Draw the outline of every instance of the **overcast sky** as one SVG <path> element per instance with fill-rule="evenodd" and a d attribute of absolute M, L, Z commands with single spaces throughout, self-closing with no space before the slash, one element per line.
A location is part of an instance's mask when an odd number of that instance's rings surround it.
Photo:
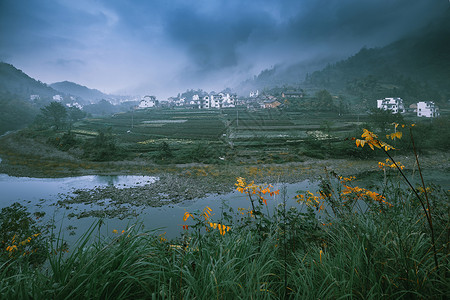
<path fill-rule="evenodd" d="M 108 93 L 151 94 L 163 99 L 189 88 L 220 91 L 223 87 L 232 86 L 257 74 L 262 70 L 278 64 L 288 64 L 313 60 L 346 58 L 365 46 L 369 47 L 382 46 L 422 27 L 441 15 L 450 5 L 449 0 L 90 0 L 0 0 L 0 60 L 10 63 L 34 78 L 47 83 L 68 80 Z"/>

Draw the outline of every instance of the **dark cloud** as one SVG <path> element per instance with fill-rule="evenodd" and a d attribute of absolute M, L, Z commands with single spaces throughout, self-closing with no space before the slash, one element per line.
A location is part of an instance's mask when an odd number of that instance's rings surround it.
<path fill-rule="evenodd" d="M 253 1 L 231 0 L 96 0 L 0 0 L 0 57 L 45 81 L 79 80 L 104 90 L 145 85 L 138 80 L 146 79 L 152 87 L 164 89 L 167 82 L 187 83 L 200 87 L 207 82 L 225 83 L 232 77 L 236 80 L 248 78 L 271 66 L 312 60 L 316 62 L 344 58 L 363 47 L 382 46 L 414 31 L 439 17 L 450 8 L 449 0 L 267 0 Z"/>
<path fill-rule="evenodd" d="M 64 67 L 69 67 L 75 65 L 83 65 L 87 64 L 83 61 L 79 59 L 57 59 L 56 61 L 52 61 L 48 63 L 53 64 Z"/>
<path fill-rule="evenodd" d="M 385 0 L 369 1 L 341 0 L 337 1 L 315 0 L 304 1 L 306 7 L 290 20 L 286 26 L 287 35 L 304 42 L 312 42 L 335 38 L 341 38 L 345 41 L 352 40 L 357 43 L 362 39 L 365 40 L 372 39 L 374 43 L 384 43 L 407 33 L 430 22 L 448 8 L 448 1 L 431 1 L 421 0 L 417 1 L 403 0 Z"/>
<path fill-rule="evenodd" d="M 263 12 L 253 13 L 242 11 L 224 11 L 218 10 L 208 14 L 202 13 L 197 10 L 185 6 L 170 13 L 164 21 L 164 29 L 168 36 L 174 44 L 187 50 L 189 54 L 197 65 L 200 71 L 207 71 L 213 69 L 218 69 L 236 66 L 240 62 L 237 52 L 239 46 L 248 43 L 250 38 L 252 37 L 258 40 L 270 39 L 271 29 L 274 23 L 270 16 Z M 264 31 L 266 36 L 258 36 Z"/>

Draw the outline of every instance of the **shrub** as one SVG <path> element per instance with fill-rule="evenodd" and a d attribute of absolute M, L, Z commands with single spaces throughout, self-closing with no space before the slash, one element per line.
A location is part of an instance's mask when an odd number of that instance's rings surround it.
<path fill-rule="evenodd" d="M 36 219 L 43 217 L 43 213 L 36 213 L 33 215 L 29 213 L 26 207 L 17 202 L 9 206 L 2 209 L 0 217 L 0 238 L 1 242 L 0 255 L 1 262 L 5 262 L 9 260 L 15 260 L 19 259 L 26 263 L 35 266 L 41 265 L 46 259 L 48 251 L 48 246 L 44 240 L 45 228 L 37 224 Z"/>
<path fill-rule="evenodd" d="M 126 156 L 123 150 L 118 147 L 111 128 L 99 130 L 98 134 L 93 139 L 85 141 L 84 146 L 84 156 L 93 161 L 109 161 L 122 159 Z"/>

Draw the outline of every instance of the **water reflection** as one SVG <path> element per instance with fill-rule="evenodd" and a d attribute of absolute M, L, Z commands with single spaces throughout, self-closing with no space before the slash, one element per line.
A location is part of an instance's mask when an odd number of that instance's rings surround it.
<path fill-rule="evenodd" d="M 125 230 L 131 225 L 137 222 L 142 222 L 146 229 L 154 230 L 158 229 L 158 233 L 165 233 L 167 238 L 174 238 L 179 236 L 182 231 L 182 225 L 184 225 L 182 218 L 185 211 L 193 212 L 197 211 L 201 211 L 208 205 L 213 211 L 213 221 L 220 221 L 223 212 L 227 211 L 231 208 L 235 213 L 239 207 L 250 209 L 251 205 L 246 195 L 234 191 L 229 193 L 220 195 L 212 194 L 200 199 L 188 200 L 175 205 L 171 204 L 161 207 L 128 207 L 129 209 L 138 211 L 138 216 L 121 220 L 117 218 L 113 218 L 106 220 L 103 233 L 111 235 L 113 229 L 120 231 Z M 286 189 L 285 198 L 282 193 L 273 197 L 268 197 L 268 205 L 269 213 L 272 214 L 275 207 L 280 204 L 286 199 L 286 203 L 288 208 L 292 206 L 299 207 L 294 198 L 298 190 L 307 190 L 316 191 L 318 187 L 318 183 L 307 180 L 301 182 L 292 184 L 279 184 L 274 186 L 275 189 Z M 97 205 L 90 205 L 81 204 L 73 206 L 73 209 L 78 211 L 99 209 Z M 81 226 L 91 224 L 97 219 L 89 217 L 90 218 L 83 218 L 84 222 Z M 74 220 L 74 222 L 79 222 L 79 220 Z"/>
<path fill-rule="evenodd" d="M 80 212 L 93 210 L 108 209 L 109 199 L 105 199 L 101 204 L 73 204 L 69 210 L 60 208 L 54 205 L 59 200 L 63 199 L 76 189 L 92 189 L 97 187 L 114 185 L 119 188 L 124 188 L 136 186 L 141 186 L 155 182 L 159 178 L 147 176 L 87 176 L 60 178 L 39 178 L 17 177 L 0 174 L 0 208 L 8 206 L 15 202 L 19 202 L 28 207 L 30 212 L 41 211 L 46 212 L 46 220 L 54 220 L 56 227 L 64 229 L 70 226 L 77 229 L 70 229 L 71 236 L 68 230 L 63 232 L 66 238 L 72 243 L 98 219 L 94 217 L 88 217 L 80 219 L 66 217 L 72 212 Z M 129 210 L 136 211 L 137 217 L 123 219 L 113 218 L 105 220 L 105 224 L 102 228 L 103 234 L 111 234 L 113 229 L 122 230 L 139 221 L 143 223 L 146 229 L 158 229 L 162 232 L 166 232 L 166 237 L 171 238 L 177 237 L 182 229 L 182 217 L 185 211 L 201 211 L 206 206 L 212 207 L 215 221 L 220 219 L 225 204 L 236 211 L 238 207 L 249 208 L 250 203 L 246 196 L 236 191 L 222 195 L 212 194 L 200 199 L 188 200 L 176 205 L 171 204 L 161 207 L 151 207 L 124 205 Z M 286 198 L 288 206 L 297 205 L 293 199 L 297 190 L 317 190 L 317 183 L 306 180 L 300 183 L 281 185 L 275 185 L 274 189 L 281 189 L 282 185 L 286 187 Z M 269 204 L 270 211 L 283 201 L 282 194 L 274 197 L 270 197 Z"/>

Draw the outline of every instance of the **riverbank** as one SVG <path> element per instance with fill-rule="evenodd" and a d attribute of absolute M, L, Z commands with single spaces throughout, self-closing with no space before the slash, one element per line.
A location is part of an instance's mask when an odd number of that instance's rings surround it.
<path fill-rule="evenodd" d="M 304 161 L 281 164 L 242 164 L 224 161 L 220 164 L 209 165 L 200 163 L 159 165 L 140 159 L 124 161 L 104 162 L 94 162 L 80 159 L 76 157 L 75 153 L 60 151 L 49 145 L 37 142 L 35 139 L 18 134 L 14 133 L 0 138 L 0 156 L 2 160 L 0 164 L 0 172 L 11 176 L 24 177 L 53 178 L 92 175 L 138 175 L 159 177 L 158 181 L 149 185 L 120 189 L 113 186 L 74 190 L 73 194 L 58 202 L 59 206 L 69 208 L 75 204 L 86 204 L 101 205 L 108 198 L 108 206 L 97 210 L 92 210 L 88 213 L 73 215 L 77 217 L 103 215 L 107 212 L 108 216 L 112 217 L 128 215 L 123 205 L 159 207 L 165 205 L 178 203 L 182 201 L 204 197 L 209 194 L 224 194 L 232 191 L 237 177 L 245 177 L 249 182 L 253 180 L 258 183 L 294 183 L 306 180 L 314 181 L 328 175 L 330 171 L 342 176 L 354 176 L 361 177 L 380 172 L 377 161 L 385 159 L 358 160 L 336 159 L 320 159 L 308 158 Z M 450 167 L 450 154 L 445 152 L 434 152 L 420 157 L 421 168 L 425 171 L 430 170 L 448 174 Z M 407 173 L 417 172 L 417 168 L 414 156 L 404 156 L 393 156 L 398 161 L 405 165 Z M 427 181 L 433 182 L 432 178 Z"/>

